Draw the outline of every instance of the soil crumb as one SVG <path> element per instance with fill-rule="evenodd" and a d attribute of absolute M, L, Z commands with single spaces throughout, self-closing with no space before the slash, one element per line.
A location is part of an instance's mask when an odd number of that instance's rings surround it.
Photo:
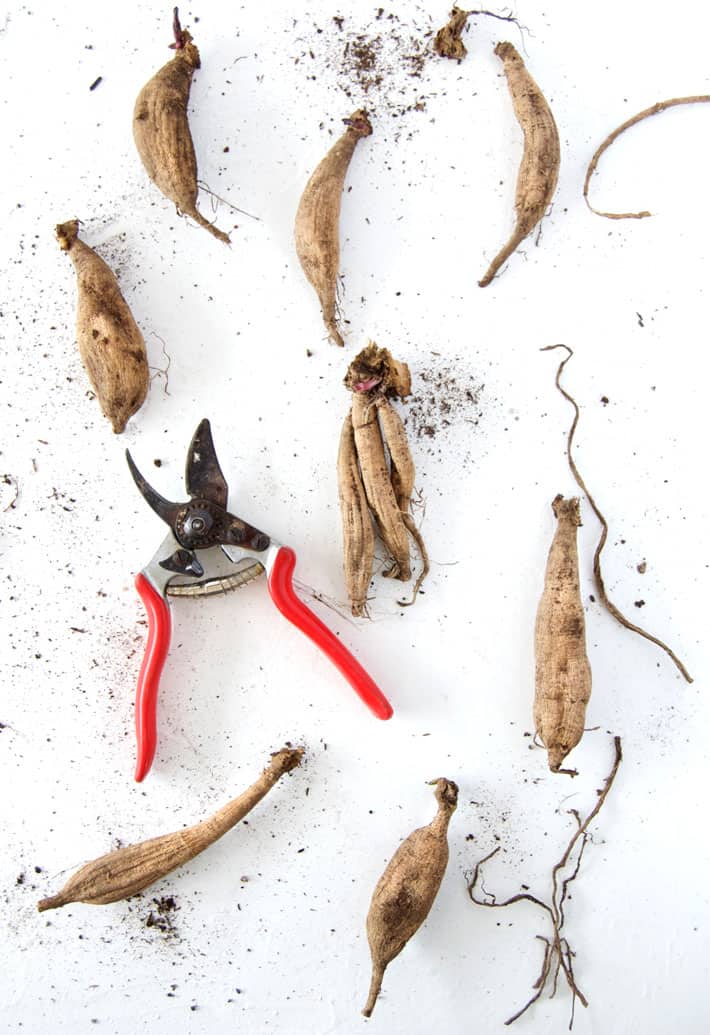
<path fill-rule="evenodd" d="M 463 424 L 478 425 L 482 417 L 481 398 L 486 387 L 468 371 L 464 363 L 439 362 L 437 354 L 433 353 L 430 360 L 419 366 L 412 364 L 413 394 L 409 397 L 403 416 L 405 426 L 414 439 L 424 440 L 436 438 Z"/>
<path fill-rule="evenodd" d="M 314 25 L 312 32 L 296 37 L 302 49 L 293 58 L 295 64 L 304 64 L 311 78 L 335 77 L 335 84 L 354 106 L 371 110 L 379 120 L 386 116 L 400 118 L 408 113 L 425 111 L 427 98 L 434 95 L 424 91 L 424 72 L 427 61 L 433 57 L 432 40 L 434 31 L 430 23 L 424 27 L 401 19 L 398 14 L 380 7 L 375 9 L 372 18 L 366 26 L 349 17 L 339 16 L 330 19 L 323 25 Z"/>
<path fill-rule="evenodd" d="M 155 908 L 150 910 L 148 915 L 145 919 L 145 927 L 150 928 L 155 928 L 163 934 L 168 939 L 174 939 L 178 937 L 174 914 L 179 908 L 173 896 L 164 896 L 151 900 Z"/>

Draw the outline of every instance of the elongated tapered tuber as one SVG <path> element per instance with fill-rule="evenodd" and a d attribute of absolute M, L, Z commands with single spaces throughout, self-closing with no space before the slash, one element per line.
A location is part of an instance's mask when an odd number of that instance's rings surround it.
<path fill-rule="evenodd" d="M 383 575 L 406 582 L 412 575 L 409 540 L 410 535 L 417 545 L 422 559 L 422 567 L 409 601 L 400 601 L 401 607 L 413 603 L 429 570 L 428 556 L 422 537 L 410 512 L 415 474 L 415 468 L 403 422 L 389 400 L 406 397 L 412 389 L 408 365 L 395 360 L 388 350 L 370 342 L 349 365 L 344 383 L 352 393 L 351 411 L 346 419 L 341 436 L 338 464 L 338 480 L 343 532 L 346 584 L 354 616 L 366 613 L 366 594 L 372 573 L 374 546 L 372 519 L 391 561 Z"/>
<path fill-rule="evenodd" d="M 578 498 L 565 499 L 559 494 L 551 504 L 558 524 L 548 556 L 543 592 L 538 606 L 535 629 L 535 690 L 534 719 L 536 732 L 548 752 L 549 767 L 554 772 L 575 773 L 560 768 L 562 761 L 580 740 L 583 732 L 586 708 L 591 692 L 591 670 L 586 651 L 585 620 L 580 591 L 577 540 L 577 529 L 581 524 Z"/>
<path fill-rule="evenodd" d="M 272 755 L 268 765 L 254 784 L 207 819 L 191 827 L 111 852 L 83 866 L 69 880 L 58 894 L 39 901 L 37 909 L 41 911 L 57 908 L 70 903 L 105 904 L 128 898 L 152 884 L 199 854 L 230 830 L 254 808 L 283 775 L 300 764 L 304 749 L 287 746 Z"/>

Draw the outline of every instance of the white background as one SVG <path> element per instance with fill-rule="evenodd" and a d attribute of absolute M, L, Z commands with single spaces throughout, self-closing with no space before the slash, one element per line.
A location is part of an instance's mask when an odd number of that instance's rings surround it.
<path fill-rule="evenodd" d="M 202 52 L 189 109 L 202 179 L 259 221 L 219 206 L 217 224 L 233 231 L 230 249 L 179 217 L 144 175 L 131 138 L 132 105 L 139 88 L 170 55 L 170 9 L 131 0 L 100 6 L 40 1 L 0 16 L 5 155 L 2 178 L 2 497 L 3 697 L 0 711 L 3 805 L 1 1018 L 4 1031 L 199 1033 L 494 1032 L 532 993 L 547 919 L 530 905 L 487 911 L 468 902 L 465 873 L 497 843 L 502 850 L 486 867 L 486 887 L 505 897 L 525 884 L 542 897 L 573 826 L 567 808 L 588 812 L 612 760 L 611 733 L 622 735 L 625 758 L 571 893 L 566 929 L 589 1010 L 578 1008 L 574 1030 L 615 1035 L 708 1031 L 707 648 L 707 230 L 708 106 L 677 109 L 636 127 L 603 158 L 591 192 L 601 207 L 650 208 L 653 219 L 612 223 L 588 212 L 581 194 L 586 163 L 609 130 L 660 98 L 710 92 L 708 6 L 694 0 L 676 14 L 660 3 L 519 3 L 527 63 L 556 113 L 563 152 L 559 187 L 538 241 L 528 240 L 487 290 L 475 284 L 510 231 L 521 139 L 493 45 L 504 37 L 522 47 L 515 25 L 473 18 L 462 65 L 428 57 L 416 78 L 403 59 L 447 18 L 447 5 L 345 6 L 206 3 L 180 12 Z M 132 581 L 165 532 L 130 482 L 124 448 L 162 494 L 180 499 L 186 446 L 201 417 L 209 416 L 235 511 L 298 551 L 298 578 L 337 606 L 308 601 L 364 663 L 394 703 L 395 718 L 378 724 L 325 659 L 273 609 L 263 582 L 217 601 L 175 604 L 173 647 L 162 679 L 157 762 L 143 785 L 134 785 L 133 694 L 147 627 Z M 370 622 L 351 620 L 345 603 L 334 457 L 349 398 L 341 383 L 349 360 L 371 337 L 408 363 L 434 437 L 405 405 L 424 506 L 417 512 L 433 569 L 415 608 L 398 608 L 401 586 L 375 578 Z M 576 458 L 612 529 L 603 564 L 610 595 L 625 612 L 674 646 L 696 679 L 689 687 L 663 653 L 619 625 L 589 597 L 598 524 L 585 502 L 579 548 L 594 687 L 575 781 L 552 776 L 531 741 L 532 636 L 556 493 L 575 494 L 563 447 L 572 411 L 553 386 L 559 354 L 538 351 L 557 341 L 576 349 L 564 375 L 582 410 Z M 247 786 L 285 739 L 306 745 L 306 760 L 244 823 L 187 867 L 127 903 L 36 913 L 36 900 L 55 892 L 79 865 L 110 849 L 198 821 Z M 80 217 L 85 238 L 111 265 L 144 335 L 155 376 L 147 402 L 118 439 L 91 396 L 75 343 L 75 276 L 52 234 L 55 223 Z M 400 840 L 435 812 L 428 780 L 443 775 L 460 783 L 449 868 L 429 920 L 386 974 L 383 994 L 369 1023 L 360 1016 L 370 975 L 364 921 L 373 886 Z M 292 221 L 305 180 L 341 130 L 341 119 L 363 103 L 371 111 L 375 133 L 357 148 L 340 218 L 346 350 L 325 342 L 317 304 L 293 254 Z M 364 93 L 341 53 L 358 34 L 380 39 L 382 82 Z M 566 985 L 516 1023 L 517 1032 L 565 1032 L 570 1006 Z M 162 896 L 175 897 L 168 931 L 145 923 Z M 448 427 L 439 409 L 451 397 Z"/>

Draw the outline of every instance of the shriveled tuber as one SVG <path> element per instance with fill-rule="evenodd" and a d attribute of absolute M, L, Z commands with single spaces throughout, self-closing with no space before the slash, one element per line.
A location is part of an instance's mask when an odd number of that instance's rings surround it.
<path fill-rule="evenodd" d="M 575 771 L 560 768 L 564 759 L 579 742 L 583 734 L 586 708 L 591 692 L 591 670 L 586 651 L 585 620 L 580 591 L 577 540 L 577 529 L 581 524 L 578 498 L 565 499 L 559 494 L 551 504 L 558 524 L 548 556 L 543 592 L 538 607 L 535 628 L 535 686 L 534 719 L 536 734 L 547 749 L 550 771 L 575 775 Z"/>
<path fill-rule="evenodd" d="M 351 415 L 355 441 L 366 496 L 376 521 L 379 533 L 392 562 L 389 568 L 384 572 L 385 576 L 407 582 L 411 576 L 410 552 L 407 532 L 393 490 L 380 427 L 375 399 L 366 390 L 353 392 Z"/>
<path fill-rule="evenodd" d="M 345 178 L 356 146 L 360 139 L 373 133 L 366 111 L 359 109 L 343 122 L 348 127 L 316 168 L 307 183 L 300 200 L 296 215 L 294 233 L 296 250 L 304 274 L 315 290 L 321 306 L 323 320 L 331 341 L 342 347 L 344 342 L 337 318 L 337 281 L 340 261 L 339 224 L 341 201 Z"/>
<path fill-rule="evenodd" d="M 338 457 L 338 483 L 343 533 L 344 563 L 347 581 L 347 587 L 353 616 L 362 616 L 365 612 L 368 589 L 371 577 L 374 555 L 375 538 L 372 520 L 358 463 L 351 415 L 347 414 L 342 429 Z"/>
<path fill-rule="evenodd" d="M 541 220 L 552 199 L 558 180 L 560 160 L 560 143 L 556 124 L 549 106 L 540 89 L 527 70 L 516 48 L 510 42 L 500 42 L 495 48 L 495 53 L 502 61 L 515 113 L 524 135 L 524 151 L 518 174 L 515 203 L 516 223 L 512 236 L 491 263 L 479 286 L 484 287 L 491 283 L 499 269 Z"/>
<path fill-rule="evenodd" d="M 37 908 L 41 911 L 57 908 L 70 903 L 108 904 L 134 895 L 198 855 L 231 829 L 253 809 L 283 775 L 300 765 L 304 749 L 287 746 L 272 755 L 269 763 L 255 783 L 209 818 L 191 827 L 111 852 L 83 866 L 67 882 L 60 893 L 40 901 Z"/>
<path fill-rule="evenodd" d="M 200 66 L 200 56 L 189 32 L 181 28 L 176 7 L 173 26 L 175 42 L 170 46 L 176 53 L 142 88 L 135 103 L 133 118 L 133 133 L 136 146 L 147 173 L 166 198 L 175 204 L 179 213 L 186 215 L 223 242 L 230 243 L 229 236 L 209 222 L 197 209 L 197 162 L 187 114 L 187 110 L 193 74 Z"/>
<path fill-rule="evenodd" d="M 77 340 L 82 361 L 105 416 L 110 420 L 115 434 L 123 432 L 128 420 L 142 405 L 149 389 L 149 373 L 144 339 L 122 294 L 115 276 L 104 260 L 78 237 L 79 224 L 76 219 L 56 226 L 56 234 L 61 250 L 67 251 L 76 271 L 78 292 L 77 319 Z"/>
<path fill-rule="evenodd" d="M 400 953 L 428 916 L 441 884 L 449 858 L 447 835 L 450 820 L 457 806 L 458 790 L 457 784 L 443 777 L 431 783 L 436 785 L 437 815 L 429 825 L 416 830 L 402 842 L 387 866 L 374 890 L 367 918 L 367 933 L 372 962 L 372 976 L 367 1002 L 362 1012 L 367 1017 L 371 1016 L 380 991 L 385 970 L 391 961 Z"/>
<path fill-rule="evenodd" d="M 412 390 L 408 365 L 395 361 L 388 351 L 371 342 L 350 364 L 344 383 L 352 391 L 352 406 L 343 428 L 338 463 L 339 491 L 343 529 L 346 583 L 354 616 L 365 614 L 367 589 L 371 576 L 374 551 L 368 508 L 391 562 L 384 575 L 404 582 L 411 578 L 409 535 L 416 541 L 424 564 L 413 591 L 412 603 L 429 569 L 429 562 L 423 541 L 410 513 L 415 471 L 404 427 L 389 400 L 406 396 Z"/>

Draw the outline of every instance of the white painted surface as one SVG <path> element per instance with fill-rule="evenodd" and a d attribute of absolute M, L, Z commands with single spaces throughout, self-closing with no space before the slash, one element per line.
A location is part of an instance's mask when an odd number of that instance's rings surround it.
<path fill-rule="evenodd" d="M 472 22 L 464 64 L 428 60 L 419 79 L 401 65 L 365 97 L 338 61 L 345 39 L 398 32 L 389 65 L 444 19 L 446 6 L 429 2 L 376 14 L 376 4 L 206 4 L 183 13 L 204 60 L 192 86 L 191 119 L 202 178 L 259 222 L 219 207 L 218 225 L 238 224 L 230 250 L 181 219 L 145 178 L 130 137 L 132 103 L 140 86 L 168 56 L 170 11 L 133 0 L 109 5 L 41 3 L 9 6 L 0 37 L 5 158 L 2 181 L 2 472 L 16 481 L 20 495 L 2 515 L 3 679 L 2 1028 L 14 1032 L 216 1033 L 493 1032 L 527 998 L 540 964 L 544 916 L 526 905 L 488 912 L 467 901 L 465 873 L 497 843 L 503 850 L 486 868 L 486 886 L 504 897 L 526 884 L 540 896 L 571 832 L 570 807 L 587 812 L 611 763 L 611 732 L 623 737 L 625 762 L 599 819 L 568 909 L 567 931 L 589 1009 L 576 1011 L 577 1033 L 691 1035 L 708 1031 L 707 627 L 707 106 L 675 110 L 628 133 L 604 159 L 591 190 L 599 205 L 651 208 L 653 219 L 612 223 L 589 214 L 580 195 L 586 162 L 610 128 L 658 99 L 710 91 L 707 52 L 710 12 L 695 0 L 676 15 L 662 4 L 519 4 L 529 64 L 556 113 L 564 152 L 559 189 L 538 245 L 528 241 L 485 292 L 475 284 L 510 229 L 521 140 L 492 45 L 518 30 L 486 18 Z M 297 548 L 301 582 L 343 602 L 334 453 L 348 399 L 341 383 L 348 361 L 370 336 L 411 365 L 415 396 L 427 393 L 424 375 L 453 376 L 459 387 L 450 426 L 412 440 L 433 571 L 415 608 L 396 607 L 401 587 L 376 579 L 371 622 L 356 622 L 308 598 L 392 697 L 395 719 L 376 723 L 317 651 L 272 609 L 264 584 L 216 601 L 174 607 L 174 642 L 161 687 L 158 759 L 144 786 L 133 785 L 133 695 L 146 627 L 131 581 L 164 534 L 128 478 L 124 447 L 164 495 L 180 498 L 185 450 L 200 417 L 210 416 L 234 511 Z M 556 355 L 537 351 L 556 341 L 576 348 L 565 377 L 582 410 L 575 455 L 612 528 L 603 568 L 616 604 L 678 649 L 697 681 L 688 687 L 663 654 L 613 621 L 590 597 L 597 524 L 586 503 L 580 541 L 594 688 L 575 784 L 547 773 L 543 752 L 531 750 L 532 627 L 553 522 L 549 505 L 556 492 L 575 493 L 563 451 L 571 410 L 553 388 Z M 115 269 L 158 372 L 170 355 L 169 382 L 156 372 L 148 401 L 118 440 L 90 397 L 74 341 L 75 277 L 52 237 L 55 222 L 81 217 L 86 238 Z M 130 902 L 38 914 L 34 906 L 82 863 L 110 849 L 197 821 L 246 786 L 286 738 L 307 745 L 307 760 L 240 827 L 191 864 Z M 443 774 L 459 782 L 462 800 L 451 826 L 450 867 L 429 920 L 390 970 L 371 1022 L 360 1017 L 370 973 L 364 921 L 373 886 L 400 839 L 434 814 L 428 780 Z M 317 304 L 298 267 L 290 238 L 299 192 L 347 114 L 363 102 L 372 109 L 376 133 L 355 153 L 342 210 L 343 307 L 350 324 L 344 353 L 323 341 Z M 516 1024 L 520 1033 L 566 1031 L 569 1000 L 565 986 Z M 156 898 L 172 895 L 172 934 L 146 925 Z M 459 390 L 483 386 L 476 407 Z"/>

